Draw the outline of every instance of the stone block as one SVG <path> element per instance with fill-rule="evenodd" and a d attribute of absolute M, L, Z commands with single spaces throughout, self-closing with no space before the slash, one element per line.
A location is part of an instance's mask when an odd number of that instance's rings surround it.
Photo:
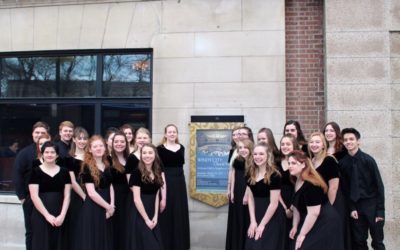
<path fill-rule="evenodd" d="M 391 57 L 395 57 L 399 58 L 400 56 L 400 32 L 392 32 L 394 33 L 390 33 L 390 55 Z"/>
<path fill-rule="evenodd" d="M 286 77 L 285 66 L 285 56 L 267 56 L 265 57 L 246 57 L 242 58 L 242 69 L 243 81 L 252 82 L 257 82 L 261 81 L 265 82 L 269 81 L 276 82 L 284 82 Z"/>
<path fill-rule="evenodd" d="M 399 110 L 397 111 L 392 111 L 392 136 L 396 137 L 400 137 L 400 112 Z"/>
<path fill-rule="evenodd" d="M 285 0 L 271 0 L 267 1 L 263 0 L 242 0 L 243 30 L 285 30 Z"/>
<path fill-rule="evenodd" d="M 285 35 L 284 31 L 248 31 L 246 32 L 221 32 L 199 33 L 195 34 L 195 56 L 252 56 L 275 55 L 285 55 Z"/>
<path fill-rule="evenodd" d="M 230 57 L 220 58 L 182 58 L 160 59 L 154 59 L 154 83 L 169 82 L 181 83 L 182 82 L 241 82 L 241 58 L 237 57 Z"/>
<path fill-rule="evenodd" d="M 194 85 L 191 83 L 180 83 L 176 84 L 172 83 L 165 83 L 161 84 L 153 84 L 153 108 L 192 108 L 194 105 Z"/>
<path fill-rule="evenodd" d="M 327 54 L 330 57 L 379 57 L 388 56 L 389 52 L 389 41 L 387 32 L 336 32 L 332 33 L 326 33 L 326 40 Z"/>
<path fill-rule="evenodd" d="M 362 138 L 375 137 L 390 138 L 391 115 L 390 110 L 372 111 L 337 111 L 327 110 L 327 116 L 329 121 L 335 121 L 339 124 L 342 129 L 348 127 L 353 127 L 357 129 L 361 134 Z"/>
<path fill-rule="evenodd" d="M 361 146 L 362 150 L 374 157 L 379 166 L 392 167 L 392 165 L 391 165 L 393 161 L 392 156 L 392 151 L 394 155 L 395 153 L 394 148 L 390 140 L 390 134 L 389 134 L 385 137 L 378 137 L 380 138 L 372 137 L 374 138 L 368 137 L 370 135 L 363 133 L 361 139 L 361 143 L 360 148 Z M 388 133 L 390 133 L 389 129 L 384 130 Z M 340 127 L 343 128 L 345 127 Z"/>
<path fill-rule="evenodd" d="M 396 84 L 400 83 L 400 58 L 393 58 L 390 60 L 391 74 L 391 82 Z"/>
<path fill-rule="evenodd" d="M 191 247 L 191 249 L 224 249 L 226 234 L 227 217 L 227 213 L 223 213 L 215 212 L 217 213 L 201 212 L 190 213 Z"/>
<path fill-rule="evenodd" d="M 82 24 L 79 43 L 79 49 L 91 49 L 102 48 L 102 45 L 104 36 L 104 32 L 108 14 L 110 10 L 110 4 L 94 4 L 92 5 L 84 5 L 82 21 L 81 26 Z"/>
<path fill-rule="evenodd" d="M 241 0 L 205 0 L 201 1 L 191 0 L 187 0 L 183 1 L 162 1 L 163 10 L 162 21 L 162 33 L 181 32 L 212 31 L 226 31 L 241 30 L 242 17 Z"/>
<path fill-rule="evenodd" d="M 32 50 L 33 48 L 33 35 L 34 13 L 33 8 L 18 8 L 14 9 L 11 9 L 11 29 L 12 49 L 13 51 Z"/>
<path fill-rule="evenodd" d="M 327 84 L 338 83 L 352 84 L 357 83 L 384 84 L 388 84 L 390 77 L 390 73 L 389 64 L 390 66 L 389 58 L 328 58 L 327 63 Z"/>
<path fill-rule="evenodd" d="M 391 0 L 390 3 L 390 15 L 391 25 L 390 30 L 400 30 L 400 2 L 395 0 Z"/>
<path fill-rule="evenodd" d="M 57 48 L 57 39 L 59 7 L 41 7 L 37 8 L 34 8 L 34 50 L 53 50 Z"/>
<path fill-rule="evenodd" d="M 11 30 L 10 10 L 8 9 L 0 9 L 0 35 L 1 33 L 0 40 L 0 51 L 11 51 L 12 49 Z"/>
<path fill-rule="evenodd" d="M 159 35 L 161 28 L 161 19 L 162 15 L 161 10 L 161 1 L 152 1 L 148 2 L 141 2 L 135 4 L 135 10 L 133 14 L 130 27 L 127 41 L 126 46 L 128 48 L 143 48 L 150 47 L 155 36 Z"/>
<path fill-rule="evenodd" d="M 400 232 L 400 224 L 399 220 L 385 220 L 384 233 L 385 238 L 384 241 L 386 249 L 390 250 L 394 250 L 399 248 L 398 247 L 400 244 L 400 237 L 398 237 L 398 236 Z"/>
<path fill-rule="evenodd" d="M 283 127 L 286 120 L 286 113 L 285 107 L 280 107 L 276 108 L 247 108 L 243 109 L 243 113 L 245 117 L 245 121 L 246 125 L 252 129 L 254 136 L 255 136 L 260 128 L 265 127 L 269 128 L 273 131 L 276 143 L 279 144 L 280 139 L 282 135 Z"/>
<path fill-rule="evenodd" d="M 194 33 L 176 33 L 174 34 L 161 34 L 154 36 L 152 41 L 151 46 L 154 50 L 154 58 L 166 58 L 171 57 L 169 58 L 186 57 L 194 57 L 194 37 L 195 37 Z"/>
<path fill-rule="evenodd" d="M 152 132 L 158 134 L 162 135 L 164 132 L 164 127 L 168 124 L 173 123 L 178 127 L 180 134 L 189 133 L 189 129 L 188 125 L 190 122 L 190 117 L 192 114 L 192 109 L 186 108 L 167 108 L 162 107 L 158 108 L 153 108 L 153 128 Z"/>
<path fill-rule="evenodd" d="M 110 4 L 106 23 L 102 48 L 125 48 L 127 39 L 132 17 L 135 9 L 134 3 L 119 3 L 115 4 Z"/>
<path fill-rule="evenodd" d="M 378 31 L 387 29 L 387 14 L 385 6 L 385 0 L 355 0 L 351 1 L 343 0 L 339 0 L 335 1 L 327 1 L 325 6 L 326 20 L 326 28 L 327 32 L 338 31 L 367 30 Z"/>
<path fill-rule="evenodd" d="M 70 5 L 66 6 L 59 6 L 59 17 L 57 37 L 57 45 L 58 49 L 74 49 L 79 48 L 79 44 L 80 36 L 82 32 L 81 28 L 82 26 L 82 20 L 84 8 L 84 5 Z"/>
<path fill-rule="evenodd" d="M 392 162 L 394 163 L 393 166 L 397 171 L 400 175 L 400 164 L 398 164 L 400 161 L 400 153 L 399 155 L 400 149 L 400 138 L 398 137 L 393 137 L 392 140 Z M 400 195 L 400 185 L 398 186 L 399 188 L 399 197 Z M 400 204 L 399 205 L 400 207 Z"/>
<path fill-rule="evenodd" d="M 284 83 L 259 82 L 253 83 L 246 82 L 242 83 L 199 83 L 195 84 L 194 95 L 194 104 L 196 108 L 206 108 L 229 107 L 237 107 L 246 108 L 250 107 L 254 108 L 267 107 L 272 108 L 283 107 L 285 104 L 285 87 Z"/>
<path fill-rule="evenodd" d="M 326 93 L 327 101 L 330 110 L 378 110 L 387 109 L 391 107 L 391 85 L 358 84 L 350 85 L 328 84 Z"/>

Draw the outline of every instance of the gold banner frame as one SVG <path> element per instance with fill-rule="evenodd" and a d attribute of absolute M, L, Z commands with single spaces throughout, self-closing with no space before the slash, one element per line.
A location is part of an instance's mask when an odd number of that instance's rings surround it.
<path fill-rule="evenodd" d="M 201 192 L 197 191 L 196 186 L 196 173 L 197 169 L 196 164 L 196 159 L 197 139 L 196 141 L 197 130 L 225 130 L 229 129 L 231 130 L 237 127 L 244 126 L 244 123 L 240 122 L 193 122 L 189 124 L 190 128 L 190 174 L 189 185 L 190 197 L 197 200 L 214 207 L 220 207 L 225 205 L 228 203 L 228 199 L 225 193 L 221 193 Z"/>

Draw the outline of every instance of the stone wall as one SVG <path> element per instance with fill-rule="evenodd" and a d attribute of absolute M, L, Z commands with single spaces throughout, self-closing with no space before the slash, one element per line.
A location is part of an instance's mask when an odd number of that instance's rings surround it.
<path fill-rule="evenodd" d="M 21 51 L 110 48 L 154 48 L 153 123 L 154 142 L 159 143 L 165 124 L 176 123 L 180 130 L 180 139 L 188 147 L 190 115 L 244 115 L 247 125 L 256 130 L 265 126 L 269 127 L 280 137 L 285 119 L 285 0 L 169 0 L 167 1 L 101 1 L 97 4 L 82 4 L 82 0 L 74 6 L 73 1 L 66 1 L 64 6 L 61 1 L 38 1 L 44 5 L 39 7 L 28 1 L 19 1 L 24 8 L 7 8 L 2 4 L 0 11 L 0 51 Z M 192 249 L 224 249 L 225 241 L 227 207 L 216 209 L 190 199 L 189 203 L 191 226 L 191 237 Z M 0 232 L 0 249 L 22 249 L 24 232 L 20 206 L 2 203 L 0 209 L 14 211 L 1 219 L 2 225 Z M 187 163 L 184 170 L 188 173 Z"/>
<path fill-rule="evenodd" d="M 326 79 L 327 121 L 337 121 L 342 128 L 351 126 L 359 129 L 362 136 L 361 141 L 361 148 L 366 152 L 374 156 L 378 163 L 385 186 L 386 208 L 385 241 L 388 249 L 397 249 L 400 243 L 398 235 L 400 231 L 399 217 L 400 191 L 398 182 L 399 172 L 397 165 L 399 160 L 398 153 L 400 149 L 399 131 L 399 77 L 400 73 L 399 58 L 400 2 L 392 0 L 338 0 L 336 1 L 325 1 L 326 22 Z"/>

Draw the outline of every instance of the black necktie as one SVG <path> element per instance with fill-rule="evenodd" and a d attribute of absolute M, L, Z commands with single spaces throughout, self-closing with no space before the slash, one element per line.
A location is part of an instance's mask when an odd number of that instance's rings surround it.
<path fill-rule="evenodd" d="M 360 198 L 358 172 L 357 163 L 355 159 L 353 159 L 352 170 L 351 182 L 350 189 L 350 197 L 353 202 L 357 202 L 359 199 Z"/>

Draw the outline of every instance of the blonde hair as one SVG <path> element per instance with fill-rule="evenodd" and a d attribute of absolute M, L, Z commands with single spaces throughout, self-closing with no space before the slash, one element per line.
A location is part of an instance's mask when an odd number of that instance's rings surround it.
<path fill-rule="evenodd" d="M 321 151 L 321 155 L 322 159 L 326 157 L 327 155 L 327 142 L 323 133 L 319 132 L 314 132 L 310 135 L 309 139 L 308 150 L 309 155 L 313 157 L 317 156 L 316 155 L 315 156 L 311 150 L 310 145 L 310 144 L 312 137 L 318 136 L 320 138 L 323 145 L 323 147 Z"/>
<path fill-rule="evenodd" d="M 150 142 L 152 137 L 150 131 L 147 129 L 143 127 L 141 127 L 137 129 L 135 133 L 135 141 L 136 139 L 138 134 L 140 134 L 140 133 L 148 135 L 150 140 Z M 138 145 L 137 147 L 136 141 L 134 147 L 134 152 L 138 150 Z"/>
<path fill-rule="evenodd" d="M 174 127 L 176 129 L 177 135 L 178 133 L 178 129 L 176 125 L 172 124 L 168 124 L 164 129 L 164 135 L 160 143 L 161 145 L 165 143 L 166 143 L 167 139 L 165 136 L 166 132 L 167 134 L 167 129 L 170 127 Z M 175 140 L 175 143 L 178 144 L 179 144 L 179 142 L 178 135 Z"/>
<path fill-rule="evenodd" d="M 274 174 L 278 174 L 276 175 L 281 176 L 280 172 L 278 171 L 274 162 L 272 158 L 272 154 L 268 149 L 268 145 L 264 143 L 258 143 L 254 148 L 260 147 L 264 148 L 265 152 L 267 156 L 266 168 L 266 172 L 264 176 L 264 183 L 269 184 L 270 184 L 271 176 Z M 248 160 L 246 165 L 248 166 L 247 174 L 250 184 L 253 185 L 257 182 L 257 170 L 258 166 L 254 163 L 254 159 L 253 155 L 251 155 Z"/>
<path fill-rule="evenodd" d="M 63 127 L 68 127 L 74 129 L 74 124 L 70 121 L 64 121 L 60 123 L 59 127 L 59 131 L 61 131 Z"/>

